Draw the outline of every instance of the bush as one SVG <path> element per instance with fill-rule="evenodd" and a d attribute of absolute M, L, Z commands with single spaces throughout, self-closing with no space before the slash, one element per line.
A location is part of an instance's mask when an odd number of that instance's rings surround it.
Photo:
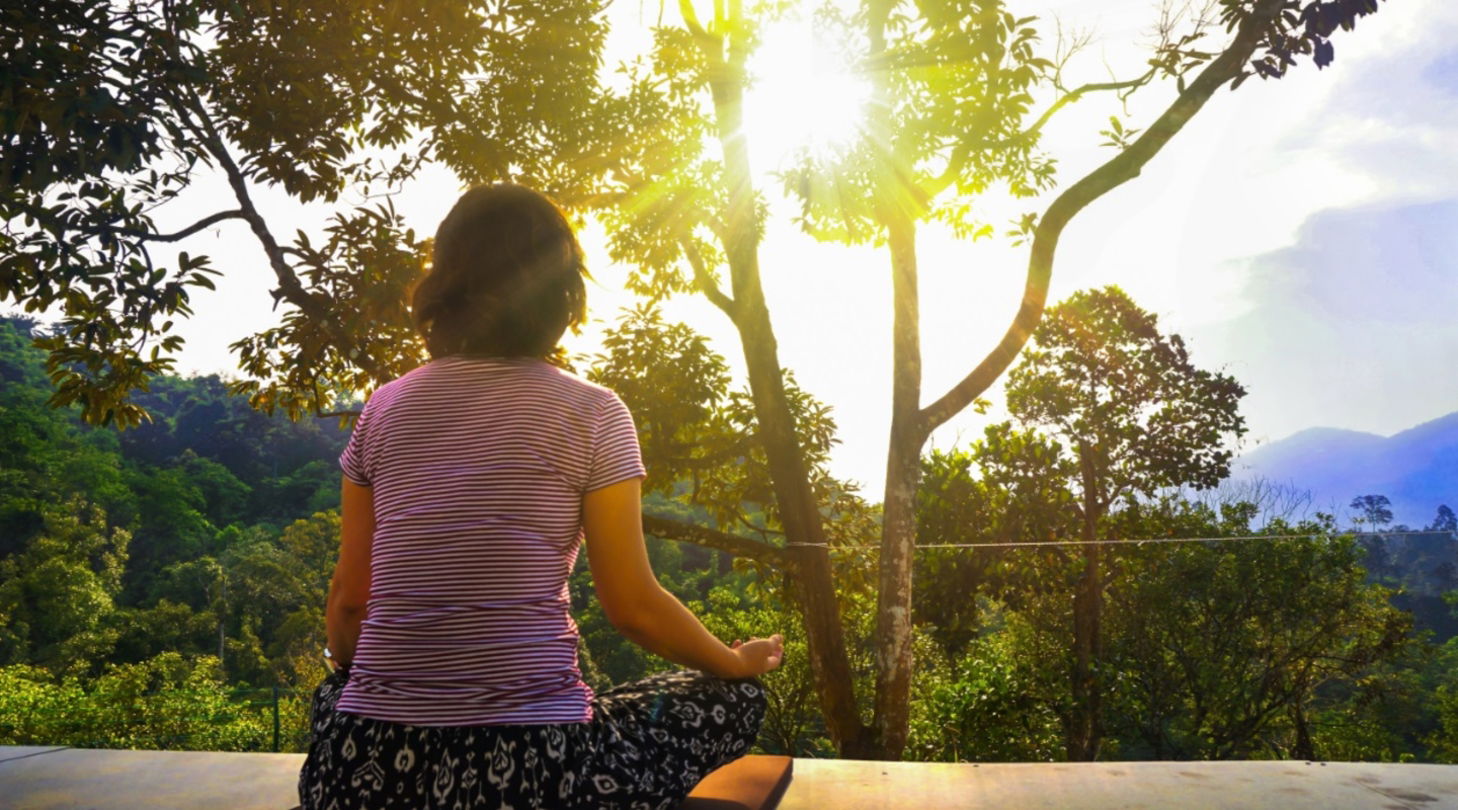
<path fill-rule="evenodd" d="M 264 751 L 273 750 L 273 690 L 227 690 L 216 657 L 206 656 L 189 659 L 169 651 L 135 664 L 116 665 L 88 683 L 74 677 L 57 678 L 37 667 L 18 665 L 0 668 L 0 745 L 62 745 L 96 748 L 131 748 L 177 750 Z M 281 750 L 300 750 L 307 742 L 307 699 L 287 692 L 279 700 Z"/>

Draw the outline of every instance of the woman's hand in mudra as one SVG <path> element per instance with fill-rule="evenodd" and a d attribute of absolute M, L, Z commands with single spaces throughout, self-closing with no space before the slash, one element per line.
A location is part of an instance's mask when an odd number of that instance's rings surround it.
<path fill-rule="evenodd" d="M 736 639 L 731 646 L 740 659 L 741 669 L 740 677 L 756 677 L 778 668 L 783 660 L 783 637 L 779 634 L 775 634 L 767 639 L 752 639 L 746 642 Z"/>

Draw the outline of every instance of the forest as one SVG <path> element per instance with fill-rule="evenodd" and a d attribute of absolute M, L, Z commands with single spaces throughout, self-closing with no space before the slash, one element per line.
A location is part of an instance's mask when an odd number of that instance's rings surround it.
<path fill-rule="evenodd" d="M 8 438 L 0 462 L 0 742 L 226 750 L 299 750 L 306 741 L 303 707 L 322 675 L 323 605 L 337 545 L 338 455 L 348 434 L 337 418 L 293 420 L 261 414 L 215 377 L 160 377 L 140 399 L 154 418 L 125 432 L 85 425 L 75 408 L 53 408 L 35 321 L 11 316 L 0 327 L 0 427 Z M 1458 762 L 1458 645 L 1447 610 L 1458 609 L 1458 591 L 1405 585 L 1433 575 L 1420 560 L 1382 556 L 1383 571 L 1369 572 L 1379 536 L 1343 534 L 1330 514 L 1297 515 L 1281 491 L 1251 486 L 1241 498 L 1193 490 L 1195 469 L 1173 470 L 1125 468 L 1102 485 L 1110 507 L 1098 518 L 1103 539 L 1288 535 L 1286 540 L 1104 546 L 1100 580 L 1099 759 L 1290 758 Z M 1088 562 L 1054 540 L 1080 536 L 1076 502 L 1086 496 L 1073 452 L 1083 429 L 1114 439 L 1110 426 L 1089 424 L 1100 402 L 1091 400 L 1055 419 L 1060 379 L 1077 380 L 1079 359 L 1108 361 L 1117 351 L 1169 352 L 1169 368 L 1131 371 L 1126 391 L 1148 375 L 1184 379 L 1183 390 L 1157 392 L 1163 402 L 1190 396 L 1216 431 L 1238 429 L 1239 384 L 1190 365 L 1178 336 L 1160 334 L 1154 319 L 1115 289 L 1083 293 L 1051 310 L 1049 322 L 1010 379 L 1016 420 L 991 426 L 980 440 L 922 457 L 925 486 L 917 504 L 916 670 L 907 758 L 936 761 L 1057 761 L 1069 759 L 1078 716 L 1068 680 L 1078 669 L 1073 617 Z M 587 376 L 617 385 L 638 416 L 652 494 L 645 511 L 742 538 L 774 538 L 763 505 L 762 454 L 748 442 L 728 463 L 676 470 L 673 445 L 693 439 L 694 452 L 715 455 L 749 436 L 691 409 L 721 396 L 734 416 L 722 363 L 689 328 L 641 311 L 626 314 L 602 356 L 576 359 Z M 835 755 L 815 698 L 794 592 L 776 568 L 698 545 L 649 537 L 651 559 L 663 582 L 725 639 L 782 627 L 789 638 L 786 665 L 766 678 L 772 701 L 760 748 L 804 756 Z M 829 524 L 838 528 L 834 558 L 857 678 L 871 679 L 874 559 L 866 545 L 881 511 L 848 488 L 838 488 Z M 669 667 L 623 639 L 603 618 L 584 565 L 571 581 L 584 676 L 599 687 Z M 828 449 L 835 426 L 824 407 L 804 397 L 801 428 Z M 721 388 L 675 399 L 655 395 L 654 386 L 685 382 Z M 1131 452 L 1155 435 L 1132 419 L 1118 433 Z M 1189 446 L 1212 453 L 1210 475 L 1220 477 L 1223 450 Z M 640 364 L 654 356 L 673 360 L 656 373 Z M 1074 355 L 1061 352 L 1075 331 L 1084 343 Z M 1420 620 L 1410 611 L 1413 596 L 1428 598 Z"/>

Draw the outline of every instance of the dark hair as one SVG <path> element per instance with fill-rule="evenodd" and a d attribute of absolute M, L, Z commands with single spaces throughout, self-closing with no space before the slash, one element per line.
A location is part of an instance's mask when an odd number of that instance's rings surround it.
<path fill-rule="evenodd" d="M 586 293 L 582 250 L 567 219 L 554 202 L 539 192 L 512 183 L 475 187 L 464 193 L 441 223 L 435 235 L 430 266 L 413 291 L 411 307 L 414 322 L 432 356 L 463 355 L 546 358 L 553 355 L 563 332 L 586 321 Z"/>

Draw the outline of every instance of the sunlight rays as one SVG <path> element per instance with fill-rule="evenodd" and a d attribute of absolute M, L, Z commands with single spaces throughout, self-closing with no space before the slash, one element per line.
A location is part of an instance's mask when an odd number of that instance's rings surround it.
<path fill-rule="evenodd" d="M 747 134 L 756 168 L 769 171 L 779 170 L 793 157 L 807 149 L 813 156 L 823 156 L 854 141 L 863 129 L 871 93 L 870 83 L 856 72 L 850 55 L 824 30 L 808 20 L 790 18 L 776 21 L 765 27 L 761 43 L 748 60 L 753 83 L 746 95 Z"/>

